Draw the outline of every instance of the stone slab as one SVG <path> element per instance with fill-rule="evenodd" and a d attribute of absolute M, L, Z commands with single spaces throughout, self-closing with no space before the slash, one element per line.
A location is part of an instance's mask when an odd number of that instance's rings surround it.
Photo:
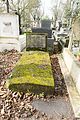
<path fill-rule="evenodd" d="M 62 116 L 64 116 L 64 120 L 67 120 L 68 117 L 69 120 L 73 120 L 74 116 L 72 108 L 69 100 L 67 100 L 63 97 L 59 97 L 59 96 L 53 99 L 54 100 L 44 101 L 40 100 L 36 100 L 32 102 L 33 107 L 34 107 L 41 112 L 47 114 L 48 116 L 52 116 L 54 118 L 51 120 L 62 120 Z"/>
<path fill-rule="evenodd" d="M 51 65 L 49 55 L 47 52 L 35 51 L 31 51 L 23 53 L 22 57 L 20 59 L 13 70 L 12 75 L 8 81 L 7 83 L 9 83 L 8 87 L 14 91 L 31 92 L 39 94 L 40 93 L 49 94 L 53 94 L 54 90 L 54 81 L 52 73 Z"/>

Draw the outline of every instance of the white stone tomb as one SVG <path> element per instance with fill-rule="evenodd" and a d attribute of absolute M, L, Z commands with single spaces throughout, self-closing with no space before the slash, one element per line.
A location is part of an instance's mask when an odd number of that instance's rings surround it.
<path fill-rule="evenodd" d="M 0 14 L 0 51 L 2 51 L 6 49 L 8 50 L 15 49 L 19 51 L 21 51 L 23 48 L 25 44 L 21 46 L 21 41 L 23 42 L 24 41 L 25 42 L 26 41 L 26 37 L 24 36 L 22 37 L 22 41 L 21 38 L 19 35 L 19 22 L 18 15 L 13 14 L 3 13 L 4 14 Z M 20 37 L 20 41 L 19 39 Z"/>

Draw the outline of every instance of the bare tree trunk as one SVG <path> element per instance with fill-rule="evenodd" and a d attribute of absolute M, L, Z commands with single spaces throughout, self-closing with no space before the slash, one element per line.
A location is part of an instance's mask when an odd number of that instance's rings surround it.
<path fill-rule="evenodd" d="M 18 14 L 19 18 L 19 34 L 22 34 L 21 25 L 21 18 L 20 14 Z"/>
<path fill-rule="evenodd" d="M 6 1 L 7 13 L 9 13 L 9 1 L 7 0 Z"/>
<path fill-rule="evenodd" d="M 71 31 L 69 42 L 68 49 L 71 50 L 72 49 L 73 37 L 73 31 Z"/>

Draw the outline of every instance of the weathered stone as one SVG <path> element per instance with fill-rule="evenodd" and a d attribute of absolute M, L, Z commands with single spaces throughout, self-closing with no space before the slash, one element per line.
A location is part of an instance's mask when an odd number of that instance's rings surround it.
<path fill-rule="evenodd" d="M 27 46 L 26 46 L 28 50 L 28 48 L 31 49 L 29 48 L 33 49 L 31 48 L 38 49 L 45 49 L 46 47 L 46 36 L 45 32 L 42 36 L 42 33 L 40 36 L 40 33 L 36 34 L 37 33 L 33 33 L 31 34 L 27 34 L 27 44 L 26 42 Z"/>

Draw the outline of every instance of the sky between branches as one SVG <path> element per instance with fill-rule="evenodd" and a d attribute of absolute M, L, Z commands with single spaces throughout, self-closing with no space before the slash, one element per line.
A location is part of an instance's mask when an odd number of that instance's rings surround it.
<path fill-rule="evenodd" d="M 52 15 L 51 10 L 52 6 L 57 4 L 58 6 L 60 3 L 60 1 L 64 3 L 67 1 L 65 0 L 41 0 L 42 4 L 42 8 L 44 11 L 44 15 L 50 17 L 48 18 L 52 18 Z"/>

